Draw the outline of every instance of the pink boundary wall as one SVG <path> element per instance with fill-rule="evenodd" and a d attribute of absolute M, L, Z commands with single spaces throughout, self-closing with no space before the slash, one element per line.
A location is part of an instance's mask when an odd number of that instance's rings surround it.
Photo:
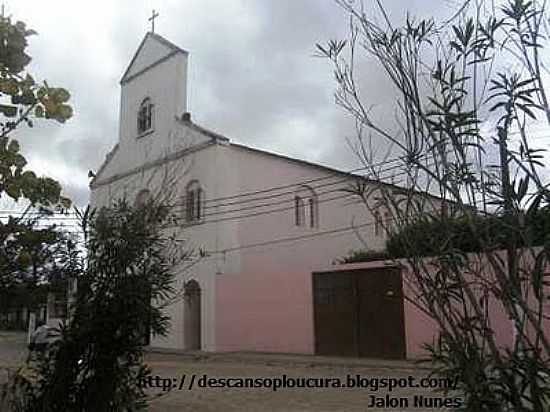
<path fill-rule="evenodd" d="M 312 354 L 314 350 L 313 314 L 311 273 L 303 272 L 283 272 L 279 273 L 258 271 L 252 274 L 224 274 L 216 279 L 216 351 L 256 351 Z"/>
<path fill-rule="evenodd" d="M 254 351 L 314 354 L 313 298 L 312 293 L 312 272 L 263 272 L 259 271 L 254 273 L 225 274 L 216 279 L 216 351 Z M 407 358 L 412 359 L 421 357 L 425 354 L 423 344 L 433 342 L 438 328 L 432 320 L 405 298 L 404 307 L 405 331 Z M 489 302 L 490 317 L 497 344 L 502 348 L 513 343 L 513 325 L 495 300 Z M 328 272 L 375 268 L 386 266 L 384 261 L 323 267 L 313 272 Z M 406 269 L 402 271 L 403 279 L 403 289 L 405 296 L 414 296 L 412 289 L 408 286 Z"/>

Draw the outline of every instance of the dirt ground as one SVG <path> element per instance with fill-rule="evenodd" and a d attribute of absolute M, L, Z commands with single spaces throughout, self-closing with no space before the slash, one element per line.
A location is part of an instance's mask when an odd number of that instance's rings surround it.
<path fill-rule="evenodd" d="M 367 388 L 280 388 L 276 391 L 270 388 L 212 388 L 200 387 L 205 379 L 220 378 L 283 378 L 284 374 L 288 378 L 339 378 L 346 384 L 348 374 L 357 380 L 357 374 L 364 378 L 407 378 L 412 375 L 416 380 L 428 376 L 428 370 L 420 369 L 408 362 L 399 362 L 291 355 L 238 353 L 224 354 L 187 353 L 183 354 L 149 353 L 146 360 L 153 372 L 153 381 L 149 382 L 151 396 L 160 395 L 151 402 L 150 411 L 159 412 L 191 411 L 195 412 L 272 411 L 283 412 L 374 411 L 401 410 L 424 411 L 445 410 L 441 408 L 424 408 L 414 405 L 414 396 L 445 397 L 442 393 L 420 388 L 397 388 L 390 392 L 384 388 L 375 392 Z M 26 354 L 24 334 L 0 332 L 0 370 L 5 374 L 6 368 L 13 369 L 24 361 Z M 373 394 L 385 406 L 371 406 Z M 395 400 L 386 401 L 386 394 Z M 173 388 L 164 392 L 163 386 Z M 189 390 L 192 378 L 194 383 L 193 388 Z M 0 382 L 4 379 L 0 372 Z M 446 395 L 453 398 L 457 395 Z"/>

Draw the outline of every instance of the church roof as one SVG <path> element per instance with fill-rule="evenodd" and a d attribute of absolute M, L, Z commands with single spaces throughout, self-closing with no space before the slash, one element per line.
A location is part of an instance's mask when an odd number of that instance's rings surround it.
<path fill-rule="evenodd" d="M 174 51 L 177 51 L 186 54 L 188 54 L 188 50 L 187 52 L 186 50 L 181 48 L 165 38 L 156 33 L 152 32 L 148 32 L 146 36 L 150 36 L 161 43 L 162 43 Z"/>
<path fill-rule="evenodd" d="M 155 167 L 164 162 L 173 160 L 196 150 L 200 150 L 204 148 L 217 143 L 221 143 L 234 148 L 266 156 L 280 159 L 326 172 L 340 175 L 343 177 L 360 178 L 365 181 L 375 184 L 381 184 L 386 187 L 401 190 L 407 189 L 393 183 L 385 182 L 370 178 L 357 174 L 352 171 L 344 171 L 331 167 L 297 158 L 292 157 L 238 143 L 231 142 L 229 138 L 198 125 L 189 120 L 183 120 L 178 117 L 178 121 L 188 127 L 210 138 L 209 141 L 194 148 L 181 150 L 163 159 L 157 160 L 143 166 L 146 168 Z M 118 143 L 107 156 L 104 162 L 94 178 L 89 184 L 92 189 L 96 186 L 98 178 L 105 167 L 111 160 L 115 152 L 119 149 Z M 127 176 L 141 170 L 144 167 L 137 167 L 137 168 L 111 178 L 106 181 L 98 184 L 105 184 L 110 182 Z M 441 198 L 430 193 L 417 191 L 417 193 L 422 194 L 434 199 L 441 200 Z"/>
<path fill-rule="evenodd" d="M 196 124 L 190 120 L 185 120 L 179 117 L 175 117 L 177 121 L 185 126 L 190 128 L 202 134 L 207 137 L 211 138 L 215 142 L 223 141 L 224 142 L 229 142 L 230 139 L 218 133 L 212 131 Z"/>
<path fill-rule="evenodd" d="M 139 74 L 166 60 L 176 54 L 180 53 L 188 55 L 188 52 L 156 33 L 148 32 L 142 40 L 124 73 L 120 81 L 121 84 L 130 80 Z M 166 51 L 154 61 L 138 72 L 131 74 L 132 69 L 145 46 L 149 42 L 153 42 L 162 46 Z"/>

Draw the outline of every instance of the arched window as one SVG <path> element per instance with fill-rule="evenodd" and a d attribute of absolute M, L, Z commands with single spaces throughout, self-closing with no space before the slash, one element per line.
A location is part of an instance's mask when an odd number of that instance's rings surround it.
<path fill-rule="evenodd" d="M 202 205 L 203 197 L 203 192 L 201 187 L 198 181 L 194 180 L 187 185 L 185 197 L 186 213 L 186 222 L 193 222 L 201 220 L 203 216 L 203 209 Z"/>
<path fill-rule="evenodd" d="M 303 226 L 305 222 L 305 205 L 303 200 L 300 196 L 296 195 L 295 198 L 295 222 L 296 226 Z"/>
<path fill-rule="evenodd" d="M 313 228 L 318 227 L 319 220 L 318 215 L 318 203 L 317 196 L 313 190 L 307 186 L 303 186 L 297 190 L 295 197 L 295 225 Z"/>
<path fill-rule="evenodd" d="M 153 129 L 153 122 L 154 106 L 150 98 L 146 97 L 140 105 L 137 118 L 137 126 L 138 134 L 140 135 Z"/>
<path fill-rule="evenodd" d="M 312 229 L 313 228 L 317 227 L 318 212 L 317 211 L 317 199 L 315 195 L 314 195 L 308 198 L 308 209 L 309 225 Z"/>
<path fill-rule="evenodd" d="M 150 191 L 147 189 L 142 189 L 137 195 L 135 201 L 135 206 L 137 207 L 141 207 L 145 205 L 150 198 Z"/>

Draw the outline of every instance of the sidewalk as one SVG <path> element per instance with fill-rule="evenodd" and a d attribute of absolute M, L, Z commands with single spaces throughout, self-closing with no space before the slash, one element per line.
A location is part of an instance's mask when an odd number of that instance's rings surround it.
<path fill-rule="evenodd" d="M 150 349 L 146 356 L 146 363 L 152 368 L 152 376 L 171 382 L 178 382 L 202 379 L 247 378 L 259 379 L 272 378 L 280 379 L 284 376 L 291 378 L 339 379 L 345 383 L 348 376 L 366 378 L 406 378 L 412 376 L 421 379 L 430 375 L 430 371 L 420 367 L 409 361 L 401 361 L 354 358 L 326 357 L 307 355 L 241 352 L 221 353 L 189 352 Z M 152 412 L 212 412 L 222 410 L 226 412 L 255 412 L 259 410 L 274 412 L 366 412 L 382 412 L 388 408 L 369 407 L 375 394 L 381 397 L 404 398 L 412 408 L 401 408 L 392 410 L 413 410 L 417 412 L 428 412 L 434 409 L 412 407 L 415 395 L 434 396 L 441 396 L 428 389 L 409 387 L 394 388 L 392 392 L 356 387 L 287 387 L 275 391 L 267 387 L 233 387 L 203 386 L 196 384 L 192 389 L 186 385 L 164 393 L 162 397 L 152 402 L 149 409 Z M 151 393 L 163 392 L 157 389 Z"/>
<path fill-rule="evenodd" d="M 27 335 L 25 332 L 15 331 L 0 331 L 0 367 L 11 367 L 20 365 L 26 357 L 27 353 L 27 342 L 26 344 Z"/>
<path fill-rule="evenodd" d="M 10 372 L 16 369 L 23 364 L 28 353 L 26 341 L 27 335 L 25 332 L 0 331 L 0 384 L 6 382 Z"/>
<path fill-rule="evenodd" d="M 356 358 L 326 357 L 307 355 L 239 352 L 223 353 L 189 352 L 149 349 L 145 361 L 152 370 L 152 376 L 178 383 L 186 375 L 188 379 L 213 378 L 279 378 L 331 379 L 338 378 L 345 383 L 348 375 L 366 378 L 399 378 L 413 375 L 417 379 L 426 377 L 431 373 L 427 369 L 418 367 L 415 362 Z M 185 387 L 165 392 L 160 389 L 151 388 L 151 395 L 162 393 L 161 397 L 155 397 L 148 410 L 152 412 L 213 412 L 221 410 L 225 412 L 255 412 L 259 410 L 274 412 L 365 412 L 381 412 L 387 408 L 371 408 L 367 406 L 372 402 L 372 395 L 399 397 L 405 397 L 411 406 L 415 395 L 438 396 L 432 390 L 410 387 L 401 387 L 389 392 L 383 390 L 377 391 L 356 387 L 290 387 L 273 390 L 268 387 L 203 387 L 197 383 L 193 388 Z M 24 360 L 26 351 L 25 333 L 0 332 L 0 377 Z M 434 409 L 402 408 L 398 410 L 430 411 Z"/>
<path fill-rule="evenodd" d="M 369 369 L 384 371 L 415 372 L 425 373 L 430 370 L 428 363 L 420 363 L 410 360 L 394 360 L 347 357 L 333 357 L 297 354 L 254 352 L 194 352 L 171 349 L 157 348 L 148 348 L 146 357 L 149 364 L 161 366 L 167 363 L 176 365 L 179 358 L 182 362 L 231 363 L 257 365 L 290 367 L 294 366 L 305 367 L 335 367 Z"/>

